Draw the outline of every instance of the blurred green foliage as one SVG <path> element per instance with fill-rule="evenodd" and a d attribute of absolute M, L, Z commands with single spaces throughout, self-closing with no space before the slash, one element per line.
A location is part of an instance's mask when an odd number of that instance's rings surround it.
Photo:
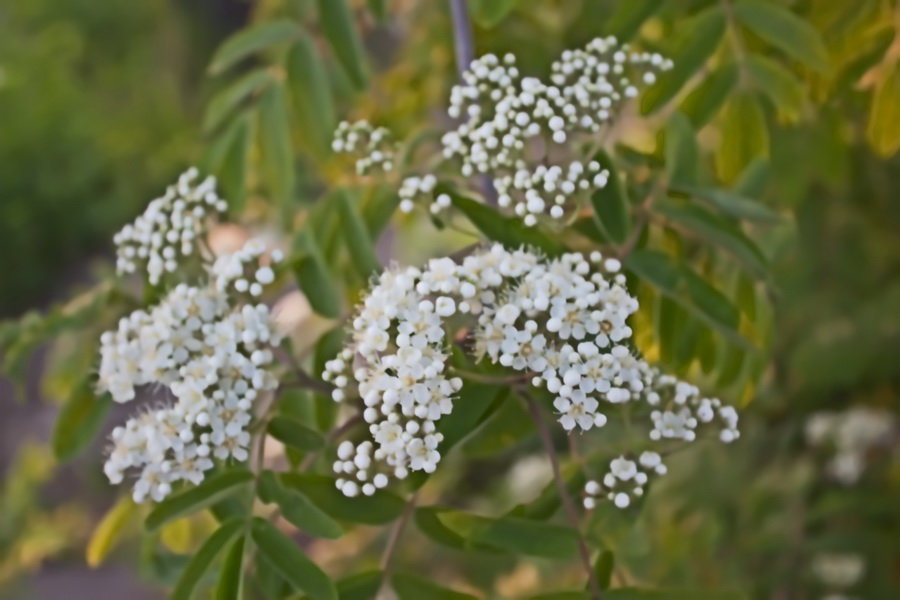
<path fill-rule="evenodd" d="M 859 484 L 844 488 L 823 474 L 822 459 L 804 443 L 803 425 L 812 412 L 864 405 L 900 412 L 900 202 L 900 112 L 900 7 L 888 0 L 632 0 L 471 1 L 477 52 L 515 52 L 524 70 L 541 73 L 559 52 L 607 32 L 674 57 L 679 67 L 643 97 L 615 150 L 618 167 L 629 174 L 630 194 L 646 190 L 640 174 L 662 169 L 672 185 L 629 267 L 641 281 L 642 321 L 653 333 L 642 347 L 648 355 L 747 406 L 743 439 L 725 451 L 700 445 L 672 458 L 672 467 L 640 510 L 623 514 L 596 511 L 586 529 L 612 585 L 738 590 L 753 598 L 818 598 L 827 593 L 809 566 L 822 551 L 863 555 L 867 575 L 851 593 L 859 598 L 891 598 L 899 593 L 900 481 L 896 447 L 868 457 L 870 464 Z M 450 24 L 445 2 L 390 1 L 383 20 L 380 2 L 341 3 L 273 0 L 255 3 L 244 27 L 216 50 L 188 39 L 207 25 L 168 4 L 40 0 L 0 9 L 0 113 L 11 116 L 0 140 L 0 255 L 16 257 L 16 269 L 4 271 L 1 312 L 17 312 L 40 299 L 89 251 L 101 247 L 198 147 L 244 222 L 274 220 L 287 231 L 306 225 L 295 239 L 296 277 L 318 313 L 332 317 L 365 284 L 366 235 L 377 241 L 393 208 L 392 194 L 374 186 L 354 203 L 321 193 L 347 180 L 348 165 L 330 154 L 328 139 L 338 115 L 362 116 L 428 143 L 435 124 L 422 131 L 455 78 Z M 442 494 L 414 514 L 415 528 L 398 556 L 403 571 L 432 575 L 459 591 L 493 590 L 493 597 L 522 597 L 578 584 L 578 573 L 544 557 L 574 554 L 571 531 L 550 520 L 560 511 L 552 483 L 534 500 L 516 497 L 503 474 L 525 455 L 540 451 L 528 416 L 518 403 L 487 388 L 491 411 L 435 477 Z M 0 584 L 84 539 L 83 515 L 75 509 L 58 537 L 41 535 L 58 508 L 52 503 L 26 517 L 52 462 L 46 450 L 26 446 L 6 476 Z M 245 556 L 228 520 L 213 537 L 210 519 L 174 520 L 142 543 L 142 575 L 171 587 L 191 550 L 203 547 L 227 566 Z M 335 533 L 345 520 L 382 525 L 401 513 L 401 499 L 386 494 L 361 517 L 317 475 L 269 476 L 264 502 L 289 508 L 292 497 L 324 509 L 311 526 Z M 336 586 L 350 597 L 366 597 L 376 583 L 378 535 L 352 530 L 350 557 L 339 555 L 327 572 L 346 575 Z M 247 590 L 259 597 L 282 595 L 295 576 L 279 558 L 292 552 L 263 522 L 253 522 L 252 539 L 269 549 Z M 397 254 L 402 260 L 453 246 L 462 238 L 409 219 L 396 219 Z M 67 398 L 93 356 L 94 330 L 57 354 L 57 374 L 47 385 L 55 399 Z M 672 262 L 689 267 L 712 286 L 676 302 L 656 270 Z M 279 415 L 327 431 L 334 417 L 329 401 L 298 396 Z M 28 350 L 64 330 L 65 310 L 42 324 L 5 330 L 3 347 L 26 338 Z M 578 244 L 604 244 L 624 238 L 603 218 L 576 226 Z M 120 505 L 108 516 L 96 554 L 139 533 L 115 525 L 134 508 Z M 394 579 L 400 598 L 456 596 L 401 571 Z M 517 235 L 486 215 L 460 201 L 456 207 L 487 236 Z M 588 466 L 614 454 L 618 440 L 606 437 L 584 441 Z M 39 559 L 25 561 L 18 550 L 37 535 Z M 316 354 L 329 355 L 334 336 L 324 336 Z M 470 511 L 497 515 L 488 529 Z M 346 247 L 345 223 L 353 223 L 354 243 Z M 96 452 L 85 468 L 99 470 Z M 104 305 L 121 312 L 121 298 Z"/>

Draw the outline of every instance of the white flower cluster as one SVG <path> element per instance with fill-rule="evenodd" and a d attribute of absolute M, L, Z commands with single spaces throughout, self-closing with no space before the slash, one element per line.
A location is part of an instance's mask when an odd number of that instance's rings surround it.
<path fill-rule="evenodd" d="M 678 439 L 691 442 L 696 439 L 696 429 L 700 423 L 710 423 L 717 420 L 721 426 L 719 435 L 722 442 L 730 443 L 739 438 L 738 421 L 738 413 L 732 406 L 724 405 L 718 398 L 704 398 L 697 387 L 671 376 L 660 374 L 657 369 L 651 368 L 646 378 L 651 382 L 652 391 L 647 393 L 647 402 L 656 409 L 651 412 L 653 426 L 649 436 L 654 440 L 669 439 Z"/>
<path fill-rule="evenodd" d="M 138 472 L 132 495 L 136 502 L 163 500 L 179 480 L 198 484 L 214 465 L 213 460 L 247 460 L 253 403 L 260 394 L 273 389 L 278 384 L 270 369 L 273 358 L 271 348 L 278 340 L 268 306 L 247 301 L 261 293 L 261 287 L 275 279 L 270 265 L 262 264 L 264 247 L 252 239 L 240 250 L 206 265 L 209 272 L 204 286 L 176 285 L 155 307 L 135 311 L 120 320 L 116 330 L 103 333 L 101 340 L 98 389 L 109 393 L 116 402 L 124 403 L 136 399 L 136 388 L 149 385 L 164 388 L 174 399 L 170 404 L 146 410 L 112 431 L 112 447 L 103 470 L 114 485 L 122 482 L 129 471 Z"/>
<path fill-rule="evenodd" d="M 601 484 L 593 480 L 587 481 L 584 487 L 584 494 L 583 503 L 585 508 L 590 510 L 596 507 L 597 499 L 602 493 L 619 508 L 627 508 L 633 500 L 642 496 L 650 475 L 663 475 L 668 471 L 658 452 L 644 451 L 636 461 L 621 456 L 612 460 L 608 471 L 604 476 Z"/>
<path fill-rule="evenodd" d="M 394 167 L 395 143 L 389 130 L 383 127 L 375 127 L 365 120 L 361 120 L 353 123 L 343 121 L 337 126 L 331 148 L 337 153 L 356 153 L 359 157 L 356 162 L 356 172 L 362 176 L 376 171 L 390 172 Z"/>
<path fill-rule="evenodd" d="M 407 213 L 411 212 L 414 208 L 416 200 L 427 197 L 431 199 L 431 212 L 435 214 L 450 206 L 451 202 L 450 196 L 446 194 L 439 194 L 436 198 L 434 194 L 437 181 L 434 175 L 428 174 L 423 176 L 410 176 L 405 178 L 401 183 L 398 193 L 400 200 L 399 207 L 401 211 Z"/>
<path fill-rule="evenodd" d="M 853 586 L 861 580 L 866 570 L 865 558 L 859 554 L 847 553 L 824 553 L 814 556 L 811 567 L 814 574 L 825 586 L 835 589 L 844 590 Z M 836 594 L 827 598 L 847 598 Z"/>
<path fill-rule="evenodd" d="M 117 248 L 117 273 L 134 273 L 140 264 L 145 264 L 149 282 L 155 286 L 166 272 L 174 272 L 178 267 L 178 258 L 196 254 L 198 241 L 205 235 L 207 216 L 211 213 L 223 213 L 227 207 L 226 203 L 217 196 L 215 189 L 215 178 L 209 176 L 197 184 L 198 170 L 191 168 L 180 176 L 176 184 L 169 186 L 164 195 L 151 201 L 145 211 L 132 223 L 126 226 L 114 236 L 113 240 Z"/>
<path fill-rule="evenodd" d="M 572 161 L 565 170 L 557 164 L 549 167 L 540 165 L 533 171 L 524 168 L 516 171 L 514 175 L 504 175 L 494 179 L 494 185 L 498 193 L 498 205 L 504 208 L 512 206 L 516 215 L 522 217 L 526 226 L 535 226 L 538 216 L 546 213 L 548 204 L 550 217 L 561 219 L 565 213 L 564 205 L 575 193 L 606 187 L 610 171 L 603 169 L 597 161 L 590 161 L 586 166 L 578 161 Z"/>
<path fill-rule="evenodd" d="M 445 134 L 442 139 L 444 159 L 461 161 L 460 172 L 465 178 L 480 173 L 492 177 L 502 206 L 509 206 L 530 226 L 536 224 L 538 217 L 547 214 L 556 219 L 564 217 L 567 205 L 606 185 L 609 174 L 593 161 L 572 160 L 568 165 L 546 165 L 547 157 L 561 153 L 553 145 L 562 145 L 579 132 L 595 133 L 609 120 L 620 103 L 637 95 L 639 86 L 653 84 L 658 73 L 670 69 L 673 63 L 658 54 L 633 52 L 613 37 L 595 39 L 583 49 L 565 51 L 552 66 L 549 82 L 521 75 L 513 55 L 508 54 L 502 58 L 489 54 L 474 60 L 462 76 L 463 82 L 452 89 L 448 111 L 450 116 L 461 121 L 456 129 Z M 447 207 L 433 202 L 431 209 L 435 213 Z M 536 155 L 537 166 L 528 158 L 529 151 Z"/>
<path fill-rule="evenodd" d="M 845 485 L 851 485 L 858 481 L 865 469 L 866 463 L 866 455 L 871 448 L 888 441 L 896 425 L 895 416 L 889 411 L 867 407 L 854 407 L 843 412 L 821 412 L 813 414 L 806 422 L 806 434 L 808 442 L 814 446 L 832 445 L 834 452 L 827 465 L 827 472 L 839 482 Z"/>
<path fill-rule="evenodd" d="M 522 380 L 549 391 L 564 430 L 601 428 L 607 420 L 600 403 L 618 404 L 647 398 L 656 382 L 655 373 L 644 361 L 634 356 L 626 344 L 633 333 L 626 320 L 639 308 L 636 299 L 628 294 L 618 260 L 593 252 L 589 260 L 574 252 L 552 260 L 526 250 L 510 251 L 495 245 L 456 262 L 449 258 L 432 259 L 425 268 L 392 269 L 384 272 L 363 303 L 353 323 L 353 341 L 327 365 L 323 378 L 335 384 L 334 400 L 343 401 L 353 381 L 363 401 L 371 438 L 358 446 L 346 442 L 335 465 L 339 488 L 346 494 L 371 493 L 388 479 L 373 480 L 373 474 L 385 471 L 402 480 L 411 471 L 433 471 L 440 459 L 437 421 L 450 412 L 463 381 L 448 374 L 446 321 L 457 314 L 473 316 L 475 323 L 473 336 L 475 355 L 523 374 Z"/>

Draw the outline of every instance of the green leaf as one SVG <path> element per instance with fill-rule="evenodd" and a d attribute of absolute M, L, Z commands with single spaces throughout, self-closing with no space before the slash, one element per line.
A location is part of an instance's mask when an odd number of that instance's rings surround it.
<path fill-rule="evenodd" d="M 443 436 L 441 444 L 441 451 L 443 455 L 457 443 L 468 435 L 496 409 L 503 397 L 508 391 L 508 387 L 472 382 L 467 380 L 454 402 L 453 411 L 441 419 L 438 424 L 437 429 Z"/>
<path fill-rule="evenodd" d="M 381 267 L 375 253 L 375 249 L 359 210 L 355 199 L 348 190 L 342 188 L 337 190 L 331 198 L 337 204 L 341 220 L 342 233 L 350 253 L 353 265 L 364 281 L 368 282 L 372 276 L 380 272 Z"/>
<path fill-rule="evenodd" d="M 656 288 L 702 321 L 715 328 L 737 345 L 748 348 L 753 348 L 737 331 L 737 312 L 728 300 L 686 266 L 678 264 L 667 255 L 654 250 L 636 250 L 629 255 L 625 263 L 627 269 Z M 689 356 L 699 330 L 695 327 L 690 327 L 687 334 L 682 330 L 674 334 L 674 340 L 668 346 L 674 346 L 672 353 L 678 363 L 678 357 Z M 683 342 L 689 345 L 689 349 L 678 347 Z M 661 329 L 670 330 L 671 326 L 662 325 Z M 682 325 L 676 320 L 676 329 Z"/>
<path fill-rule="evenodd" d="M 288 85 L 300 124 L 306 138 L 320 157 L 331 152 L 331 143 L 336 125 L 336 118 L 330 85 L 325 68 L 313 42 L 307 34 L 302 34 L 288 51 L 286 66 Z"/>
<path fill-rule="evenodd" d="M 657 82 L 643 94 L 642 109 L 644 115 L 653 112 L 674 98 L 691 77 L 702 67 L 715 50 L 725 31 L 725 18 L 716 6 L 706 9 L 685 25 L 684 31 L 670 56 L 674 63 L 673 68 L 661 75 Z"/>
<path fill-rule="evenodd" d="M 872 101 L 867 130 L 867 138 L 874 151 L 882 157 L 888 157 L 894 154 L 900 147 L 900 61 L 895 61 L 892 65 L 886 68 L 876 86 Z"/>
<path fill-rule="evenodd" d="M 512 517 L 503 517 L 495 519 L 465 515 L 475 521 L 472 533 L 468 537 L 469 541 L 495 547 L 516 554 L 566 560 L 576 557 L 578 552 L 578 538 L 575 532 L 569 528 L 544 522 Z M 452 523 L 445 521 L 452 529 Z"/>
<path fill-rule="evenodd" d="M 662 590 L 635 588 L 620 588 L 606 591 L 603 596 L 604 600 L 696 600 L 700 599 L 707 600 L 745 600 L 745 596 L 737 592 L 721 592 L 705 590 Z"/>
<path fill-rule="evenodd" d="M 381 525 L 391 522 L 400 515 L 406 504 L 401 498 L 385 490 L 378 490 L 374 495 L 349 498 L 336 489 L 333 478 L 318 475 L 285 473 L 281 477 L 282 484 L 289 488 L 304 494 L 315 504 L 334 518 L 340 520 L 375 525 Z"/>
<path fill-rule="evenodd" d="M 294 261 L 294 272 L 300 288 L 306 296 L 312 308 L 319 314 L 329 318 L 336 318 L 340 315 L 341 301 L 337 291 L 334 287 L 333 280 L 328 271 L 312 229 L 308 227 L 303 229 L 296 239 L 295 244 L 297 251 L 302 254 Z"/>
<path fill-rule="evenodd" d="M 659 10 L 663 4 L 663 0 L 629 0 L 617 3 L 616 7 L 606 23 L 605 31 L 609 35 L 613 35 L 621 42 L 627 42 L 637 33 L 643 23 Z"/>
<path fill-rule="evenodd" d="M 625 188 L 614 162 L 610 156 L 601 150 L 595 157 L 602 167 L 609 170 L 609 177 L 605 187 L 595 190 L 591 196 L 591 201 L 598 226 L 605 235 L 618 244 L 622 244 L 628 237 L 631 227 L 629 202 Z"/>
<path fill-rule="evenodd" d="M 216 51 L 208 68 L 209 72 L 214 75 L 218 74 L 246 57 L 264 50 L 276 44 L 294 39 L 301 31 L 297 24 L 285 19 L 256 24 L 242 30 L 227 39 Z"/>
<path fill-rule="evenodd" d="M 268 70 L 260 68 L 245 75 L 215 95 L 210 102 L 204 114 L 202 129 L 208 134 L 216 130 L 231 113 L 246 100 L 274 81 L 273 77 Z"/>
<path fill-rule="evenodd" d="M 192 487 L 171 496 L 155 506 L 145 521 L 145 530 L 152 532 L 167 522 L 190 514 L 207 507 L 237 492 L 253 479 L 253 475 L 245 469 L 241 468 L 226 471 L 209 477 L 196 487 Z"/>
<path fill-rule="evenodd" d="M 284 89 L 281 84 L 269 86 L 261 96 L 258 106 L 260 143 L 262 152 L 262 165 L 269 191 L 275 201 L 283 207 L 285 217 L 290 215 L 289 210 L 294 190 L 294 158 L 290 135 L 290 127 Z"/>
<path fill-rule="evenodd" d="M 693 271 L 685 267 L 682 271 L 682 275 L 688 295 L 696 306 L 706 315 L 719 325 L 726 328 L 736 330 L 738 326 L 739 317 L 738 312 L 728 298 Z"/>
<path fill-rule="evenodd" d="M 70 396 L 61 409 L 54 425 L 51 441 L 54 454 L 59 461 L 67 461 L 73 458 L 89 444 L 102 424 L 113 403 L 112 399 L 107 393 L 98 397 L 94 389 L 93 377 L 89 376 L 83 379 L 81 383 L 74 388 Z"/>
<path fill-rule="evenodd" d="M 727 183 L 733 183 L 751 161 L 760 156 L 769 156 L 769 139 L 767 123 L 757 96 L 746 93 L 732 95 L 721 116 L 720 142 L 715 155 L 717 170 L 721 179 Z"/>
<path fill-rule="evenodd" d="M 382 575 L 382 571 L 370 571 L 348 577 L 339 581 L 337 585 L 340 600 L 370 600 L 376 597 L 378 591 L 381 585 Z"/>
<path fill-rule="evenodd" d="M 243 585 L 245 536 L 242 535 L 235 539 L 225 555 L 214 595 L 216 600 L 241 600 L 243 596 Z"/>
<path fill-rule="evenodd" d="M 268 427 L 268 434 L 284 444 L 304 452 L 314 451 L 322 449 L 325 444 L 324 437 L 319 432 L 314 430 L 295 419 L 287 416 L 276 415 L 270 421 Z"/>
<path fill-rule="evenodd" d="M 536 228 L 525 226 L 521 219 L 503 216 L 493 209 L 473 199 L 457 194 L 450 194 L 454 205 L 489 239 L 499 242 L 509 249 L 516 249 L 526 246 L 542 250 L 549 255 L 553 256 L 561 254 L 566 250 L 563 244 L 553 238 L 546 235 Z"/>
<path fill-rule="evenodd" d="M 461 536 L 449 528 L 440 520 L 439 516 L 441 513 L 450 511 L 451 509 L 433 506 L 417 507 L 414 513 L 414 519 L 419 530 L 432 540 L 442 545 L 452 548 L 462 550 L 466 549 L 467 545 L 466 539 Z"/>
<path fill-rule="evenodd" d="M 387 0 L 368 0 L 368 8 L 375 18 L 380 23 L 385 23 L 388 15 Z"/>
<path fill-rule="evenodd" d="M 375 187 L 371 192 L 362 208 L 362 216 L 371 240 L 377 241 L 387 226 L 399 203 L 399 198 L 395 190 L 387 185 Z"/>
<path fill-rule="evenodd" d="M 677 292 L 680 274 L 678 269 L 672 260 L 664 253 L 652 250 L 637 249 L 628 256 L 625 262 L 626 268 L 636 274 L 639 278 L 649 282 L 655 287 L 670 296 Z"/>
<path fill-rule="evenodd" d="M 170 597 L 175 600 L 189 600 L 200 581 L 208 571 L 213 562 L 223 550 L 240 532 L 244 525 L 244 519 L 234 518 L 224 523 L 208 538 L 191 558 L 181 575 Z"/>
<path fill-rule="evenodd" d="M 690 92 L 681 103 L 680 110 L 689 118 L 695 129 L 699 130 L 705 125 L 716 115 L 738 81 L 739 73 L 736 63 L 731 62 L 719 66 L 701 81 L 699 85 Z"/>
<path fill-rule="evenodd" d="M 393 586 L 399 600 L 421 600 L 425 599 L 432 600 L 478 600 L 475 596 L 458 592 L 439 586 L 431 581 L 414 575 L 398 573 L 392 577 Z"/>
<path fill-rule="evenodd" d="M 251 131 L 251 116 L 248 112 L 244 112 L 234 119 L 226 130 L 217 137 L 212 146 L 207 158 L 208 171 L 216 175 L 219 186 L 228 204 L 228 209 L 231 214 L 240 214 L 243 210 L 246 193 L 246 183 L 247 161 L 250 147 Z"/>
<path fill-rule="evenodd" d="M 319 15 L 323 31 L 334 51 L 335 55 L 355 88 L 362 90 L 368 85 L 368 79 L 366 63 L 362 45 L 354 24 L 352 15 L 346 0 L 318 0 Z"/>
<path fill-rule="evenodd" d="M 681 113 L 675 112 L 671 116 L 665 127 L 665 153 L 666 169 L 670 182 L 691 183 L 696 182 L 698 169 L 698 149 L 696 141 L 696 134 L 691 125 L 690 121 Z"/>
<path fill-rule="evenodd" d="M 265 471 L 260 475 L 259 488 L 259 496 L 265 503 L 276 503 L 280 508 L 283 516 L 298 528 L 313 536 L 331 539 L 339 538 L 344 532 L 339 524 L 315 504 L 304 494 L 292 488 L 284 487 L 274 473 L 270 471 Z"/>
<path fill-rule="evenodd" d="M 767 279 L 769 275 L 768 262 L 756 245 L 734 224 L 716 216 L 697 206 L 680 206 L 674 203 L 662 202 L 657 204 L 656 210 L 674 224 L 691 232 L 727 251 L 758 277 Z"/>
<path fill-rule="evenodd" d="M 772 171 L 770 161 L 764 157 L 759 157 L 751 162 L 744 170 L 733 186 L 733 192 L 742 196 L 749 198 L 756 198 L 763 195 Z"/>
<path fill-rule="evenodd" d="M 599 586 L 603 591 L 609 588 L 614 567 L 615 558 L 613 553 L 608 550 L 603 550 L 599 555 L 595 562 L 594 569 Z"/>
<path fill-rule="evenodd" d="M 764 40 L 813 69 L 823 72 L 828 70 L 829 57 L 821 36 L 814 27 L 782 6 L 763 0 L 740 0 L 734 6 L 735 15 L 741 23 Z"/>
<path fill-rule="evenodd" d="M 792 73 L 770 58 L 760 55 L 751 55 L 747 60 L 747 67 L 754 80 L 762 91 L 767 95 L 773 106 L 789 122 L 796 122 L 799 118 L 803 107 L 805 95 L 804 86 Z"/>
<path fill-rule="evenodd" d="M 697 199 L 731 217 L 764 223 L 772 223 L 780 221 L 778 214 L 763 204 L 730 191 L 722 189 L 679 184 L 670 185 L 671 190 Z"/>
<path fill-rule="evenodd" d="M 487 29 L 491 29 L 501 23 L 516 6 L 518 0 L 468 0 L 472 18 L 478 26 Z"/>
<path fill-rule="evenodd" d="M 582 591 L 562 591 L 558 592 L 552 592 L 531 597 L 529 600 L 592 600 L 591 596 L 588 592 Z"/>
<path fill-rule="evenodd" d="M 323 571 L 303 553 L 296 544 L 265 519 L 254 517 L 251 524 L 251 535 L 260 552 L 278 573 L 295 588 L 305 592 L 313 600 L 338 600 L 337 592 L 333 583 Z"/>

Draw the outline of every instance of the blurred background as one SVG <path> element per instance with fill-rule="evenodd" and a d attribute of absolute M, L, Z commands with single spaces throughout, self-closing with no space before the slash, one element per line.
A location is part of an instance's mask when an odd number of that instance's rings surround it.
<path fill-rule="evenodd" d="M 900 81 L 897 3 L 884 0 L 801 0 L 777 2 L 811 23 L 824 39 L 832 65 L 826 76 L 802 72 L 802 86 L 788 89 L 780 102 L 763 102 L 768 177 L 757 193 L 764 203 L 786 216 L 786 224 L 763 241 L 774 272 L 774 320 L 770 363 L 760 386 L 743 390 L 745 435 L 725 453 L 698 448 L 679 456 L 651 503 L 636 529 L 633 562 L 649 582 L 738 586 L 761 598 L 900 598 L 900 155 Z M 188 165 L 203 160 L 211 139 L 201 125 L 208 101 L 223 84 L 206 73 L 213 51 L 233 32 L 277 13 L 309 18 L 305 0 L 215 0 L 131 2 L 120 0 L 0 0 L 0 317 L 12 319 L 64 300 L 110 269 L 111 236 Z M 58 465 L 47 442 L 61 398 L 42 368 L 52 357 L 40 342 L 24 361 L 22 384 L 0 378 L 0 598 L 91 598 L 101 597 L 161 598 L 165 592 L 136 567 L 141 548 L 130 544 L 95 570 L 85 565 L 85 542 L 116 494 L 101 473 L 102 442 L 65 466 Z M 366 2 L 352 3 L 373 68 L 374 92 L 356 95 L 332 63 L 328 63 L 339 115 L 366 116 L 407 136 L 437 117 L 455 76 L 449 14 L 443 2 L 391 1 L 383 24 L 366 12 Z M 604 0 L 508 0 L 502 23 L 480 2 L 473 2 L 477 53 L 515 51 L 525 69 L 542 70 L 561 49 L 581 44 L 600 32 L 617 3 Z M 669 37 L 708 1 L 673 1 L 639 26 L 646 45 L 665 49 Z M 514 597 L 539 575 L 526 570 L 509 572 L 498 593 Z M 402 229 L 393 256 L 424 256 L 430 246 Z M 190 532 L 171 531 L 167 543 L 175 552 L 189 547 Z M 502 495 L 527 484 L 531 471 L 524 463 Z M 744 42 L 761 54 L 780 52 L 750 35 Z M 297 172 L 315 170 L 317 162 L 300 157 Z M 713 147 L 716 131 L 700 136 L 701 147 Z M 111 412 L 106 429 L 124 415 Z"/>

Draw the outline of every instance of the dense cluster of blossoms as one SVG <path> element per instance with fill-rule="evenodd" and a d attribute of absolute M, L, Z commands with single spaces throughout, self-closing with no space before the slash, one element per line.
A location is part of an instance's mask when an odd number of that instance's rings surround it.
<path fill-rule="evenodd" d="M 671 68 L 672 62 L 655 53 L 636 52 L 612 37 L 594 39 L 585 48 L 565 51 L 552 65 L 549 81 L 521 75 L 513 55 L 507 54 L 502 58 L 489 54 L 474 60 L 462 76 L 462 82 L 451 89 L 448 113 L 459 125 L 441 138 L 443 158 L 457 165 L 463 178 L 478 174 L 489 176 L 497 192 L 499 206 L 511 208 L 528 226 L 535 225 L 539 217 L 546 215 L 559 220 L 574 203 L 606 185 L 609 173 L 596 161 L 572 157 L 564 163 L 555 164 L 561 155 L 571 154 L 572 148 L 561 146 L 580 133 L 596 133 L 610 120 L 622 102 L 637 95 L 641 86 L 653 84 L 658 74 Z M 402 210 L 411 211 L 417 198 L 430 199 L 432 213 L 444 210 L 450 204 L 420 185 L 424 178 L 416 175 L 401 184 Z"/>
<path fill-rule="evenodd" d="M 228 205 L 216 194 L 214 177 L 208 177 L 198 183 L 198 171 L 192 168 L 181 175 L 175 184 L 168 187 L 164 195 L 151 201 L 143 214 L 116 234 L 113 239 L 117 249 L 117 272 L 122 273 L 135 273 L 140 265 L 144 265 L 150 284 L 157 285 L 164 274 L 174 272 L 178 267 L 180 258 L 197 254 L 197 245 L 207 232 L 207 217 L 211 214 L 223 213 Z"/>
<path fill-rule="evenodd" d="M 618 260 L 593 252 L 589 258 L 572 252 L 552 259 L 524 249 L 512 251 L 496 245 L 465 257 L 460 264 L 449 258 L 432 259 L 425 268 L 395 268 L 384 272 L 364 300 L 353 322 L 352 341 L 327 365 L 322 377 L 335 385 L 334 400 L 343 402 L 354 391 L 363 400 L 370 438 L 360 444 L 342 443 L 334 468 L 338 486 L 346 495 L 369 494 L 389 483 L 388 475 L 403 479 L 412 471 L 433 472 L 440 459 L 438 421 L 451 412 L 462 382 L 447 364 L 449 352 L 447 321 L 460 314 L 473 320 L 472 346 L 475 355 L 523 374 L 522 380 L 550 392 L 560 425 L 567 431 L 605 426 L 608 406 L 640 401 L 651 411 L 689 422 L 660 429 L 654 417 L 651 439 L 678 437 L 690 441 L 698 422 L 711 422 L 716 415 L 723 424 L 723 441 L 736 439 L 737 412 L 717 401 L 706 400 L 664 377 L 633 353 L 629 345 L 632 331 L 626 320 L 638 309 L 637 300 L 628 293 Z"/>
<path fill-rule="evenodd" d="M 375 127 L 365 120 L 361 120 L 353 123 L 342 121 L 336 129 L 332 143 L 332 148 L 335 152 L 353 154 L 359 157 L 356 162 L 356 170 L 359 175 L 367 175 L 377 171 L 387 172 L 394 169 L 395 145 L 391 132 L 383 127 Z"/>
<path fill-rule="evenodd" d="M 177 284 L 155 305 L 146 310 L 137 310 L 119 320 L 117 329 L 101 335 L 99 387 L 119 403 L 135 400 L 137 387 L 157 386 L 166 390 L 174 399 L 165 405 L 147 409 L 112 431 L 112 446 L 104 470 L 111 483 L 118 484 L 132 471 L 138 475 L 132 493 L 135 502 L 163 500 L 179 480 L 198 484 L 216 460 L 247 460 L 253 404 L 259 395 L 273 389 L 277 383 L 269 367 L 274 359 L 270 347 L 278 341 L 268 306 L 253 301 L 275 277 L 261 243 L 251 240 L 240 250 L 207 263 L 202 285 Z M 214 194 L 212 180 L 206 180 L 207 193 Z M 271 261 L 280 260 L 276 252 L 272 254 Z"/>
<path fill-rule="evenodd" d="M 663 463 L 660 454 L 650 451 L 644 451 L 636 461 L 622 456 L 612 460 L 609 466 L 609 470 L 604 476 L 601 484 L 594 480 L 587 481 L 584 487 L 583 505 L 588 510 L 595 508 L 597 499 L 602 493 L 619 508 L 627 508 L 634 499 L 642 496 L 650 475 L 664 475 L 667 471 L 667 467 Z"/>
<path fill-rule="evenodd" d="M 851 485 L 858 481 L 866 467 L 866 456 L 870 449 L 890 441 L 891 435 L 895 430 L 896 424 L 895 416 L 889 411 L 867 407 L 855 407 L 843 412 L 818 412 L 809 417 L 806 424 L 806 437 L 811 446 L 831 446 L 834 453 L 829 460 L 826 468 L 829 475 L 842 484 Z"/>

